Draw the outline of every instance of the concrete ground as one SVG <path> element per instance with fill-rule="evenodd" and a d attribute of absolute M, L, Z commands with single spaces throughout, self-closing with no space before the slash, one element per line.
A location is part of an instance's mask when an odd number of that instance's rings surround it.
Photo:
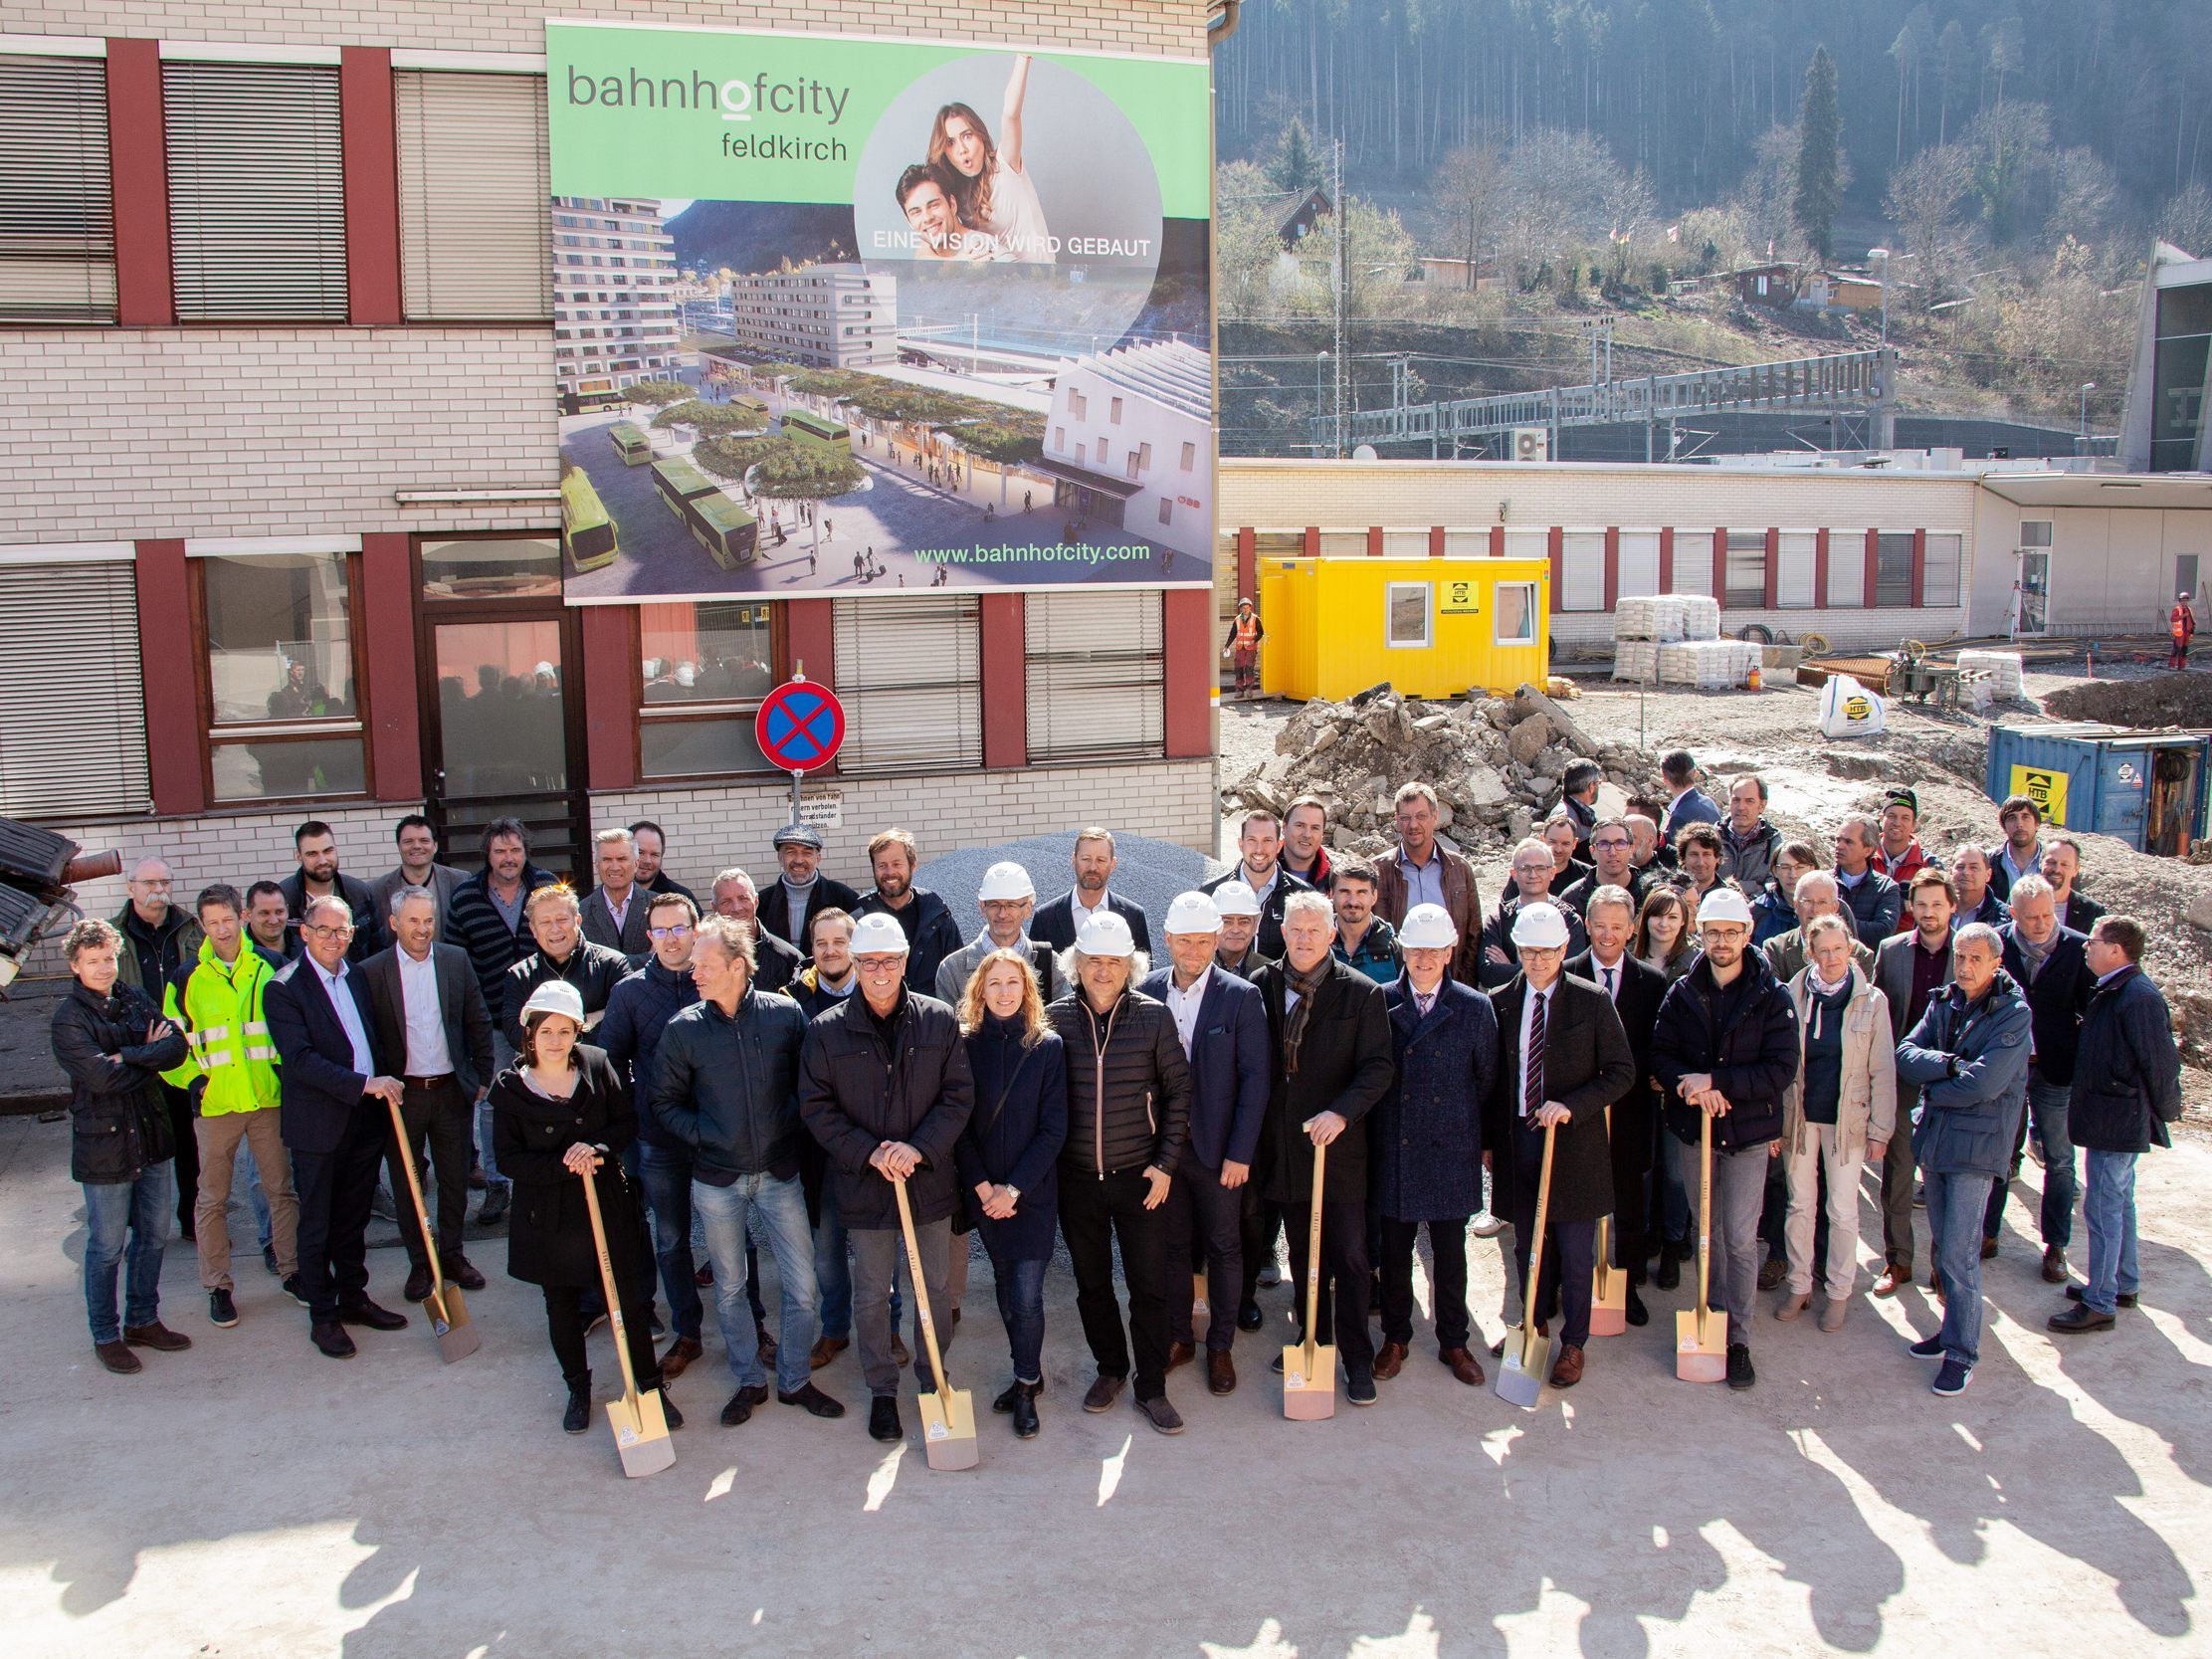
<path fill-rule="evenodd" d="M 1238 1343 L 1242 1387 L 1216 1400 L 1186 1368 L 1171 1383 L 1190 1432 L 1163 1440 L 1124 1406 L 1094 1418 L 1076 1408 L 1090 1374 L 1064 1267 L 1050 1279 L 1044 1436 L 1022 1445 L 987 1408 L 1007 1365 L 980 1263 L 949 1368 L 977 1396 L 983 1463 L 967 1474 L 926 1470 L 905 1385 L 906 1446 L 870 1442 L 850 1352 L 819 1378 L 857 1410 L 831 1424 L 770 1404 L 740 1430 L 715 1425 L 728 1375 L 712 1362 L 675 1386 L 689 1417 L 673 1471 L 626 1483 L 604 1425 L 569 1439 L 535 1293 L 504 1278 L 503 1244 L 470 1240 L 492 1285 L 470 1301 L 485 1347 L 454 1367 L 441 1366 L 420 1317 L 341 1365 L 307 1347 L 303 1314 L 244 1255 L 237 1330 L 209 1327 L 190 1248 L 169 1249 L 162 1312 L 196 1347 L 117 1379 L 93 1360 L 80 1297 L 81 1203 L 67 1173 L 66 1127 L 0 1120 L 0 1240 L 14 1320 L 0 1362 L 0 1590 L 11 1656 L 761 1654 L 1601 1655 L 1847 1652 L 2073 1655 L 2109 1647 L 2201 1654 L 2197 1576 L 2212 1569 L 2211 1288 L 2198 1261 L 2212 1225 L 2212 1150 L 2196 1139 L 2143 1164 L 2144 1306 L 2113 1334 L 2060 1343 L 2041 1324 L 2057 1305 L 2014 1204 L 2002 1256 L 1985 1270 L 1992 1313 L 1971 1391 L 1939 1401 L 1902 1335 L 1933 1328 L 1925 1298 L 1858 1302 L 1840 1335 L 1757 1318 L 1758 1388 L 1746 1395 L 1677 1382 L 1669 1358 L 1675 1294 L 1653 1293 L 1651 1327 L 1596 1344 L 1586 1381 L 1528 1414 L 1451 1380 L 1421 1324 L 1414 1358 L 1375 1408 L 1305 1426 L 1284 1422 L 1266 1357 L 1286 1334 L 1287 1289 L 1262 1293 L 1270 1327 Z M 1496 1338 L 1502 1286 L 1496 1243 L 1472 1246 L 1477 1320 Z M 372 1251 L 373 1293 L 396 1306 L 404 1258 Z M 605 1335 L 593 1339 L 602 1398 L 615 1374 Z"/>

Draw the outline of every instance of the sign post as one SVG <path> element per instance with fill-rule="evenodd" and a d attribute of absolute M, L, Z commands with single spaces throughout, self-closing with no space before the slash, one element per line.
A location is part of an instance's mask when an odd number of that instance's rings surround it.
<path fill-rule="evenodd" d="M 755 716 L 755 739 L 765 759 L 791 773 L 793 793 L 791 822 L 801 822 L 801 785 L 804 774 L 828 764 L 837 754 L 846 733 L 846 718 L 841 704 L 830 688 L 805 679 L 802 664 L 797 664 L 793 678 L 768 694 Z"/>

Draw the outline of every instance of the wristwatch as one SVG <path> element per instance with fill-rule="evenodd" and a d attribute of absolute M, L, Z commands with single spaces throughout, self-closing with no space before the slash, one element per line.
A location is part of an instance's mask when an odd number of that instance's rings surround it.
<path fill-rule="evenodd" d="M 1008 1183 L 1003 1187 L 1010 1200 L 1018 1201 L 1021 1195 L 1020 1190 Z"/>

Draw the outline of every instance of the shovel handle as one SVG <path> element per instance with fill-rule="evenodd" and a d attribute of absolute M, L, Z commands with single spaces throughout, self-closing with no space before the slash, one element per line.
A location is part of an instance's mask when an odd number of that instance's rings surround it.
<path fill-rule="evenodd" d="M 432 1294 L 443 1308 L 443 1282 L 439 1259 L 440 1242 L 431 1227 L 420 1185 L 413 1152 L 405 1127 L 401 1105 L 387 1101 L 388 1109 L 406 1179 L 433 1278 Z"/>
<path fill-rule="evenodd" d="M 1595 1244 L 1595 1272 L 1596 1294 L 1602 1297 L 1609 1290 L 1611 1266 L 1610 1222 L 1612 1218 L 1610 1214 L 1599 1218 Z M 1610 1124 L 1611 1106 L 1604 1107 L 1604 1119 L 1607 1135 L 1608 1148 L 1610 1148 Z"/>
<path fill-rule="evenodd" d="M 905 1177 L 892 1177 L 908 1262 L 911 1288 L 939 1399 L 945 1399 L 950 1391 L 926 1291 L 924 1273 Z"/>
<path fill-rule="evenodd" d="M 589 1220 L 593 1234 L 606 1302 L 625 1388 L 625 1399 L 635 1410 L 639 1393 L 628 1348 L 619 1294 L 614 1275 L 599 1201 L 596 1190 L 595 1171 L 588 1171 L 580 1175 L 586 1195 Z"/>
<path fill-rule="evenodd" d="M 1698 1319 L 1699 1344 L 1704 1345 L 1709 1303 L 1709 1251 L 1711 1200 L 1711 1116 L 1701 1107 L 1701 1166 Z"/>
<path fill-rule="evenodd" d="M 1317 1323 L 1318 1293 L 1321 1264 L 1322 1212 L 1326 1148 L 1325 1144 L 1315 1144 L 1313 1152 L 1313 1171 L 1309 1204 L 1310 1208 L 1305 1348 L 1307 1353 L 1308 1375 L 1312 1371 L 1318 1340 Z"/>
<path fill-rule="evenodd" d="M 1539 1187 L 1534 1217 L 1529 1271 L 1523 1285 L 1523 1365 L 1533 1348 L 1535 1327 L 1537 1323 L 1535 1297 L 1540 1280 L 1556 1126 L 1546 1126 L 1539 1174 Z"/>

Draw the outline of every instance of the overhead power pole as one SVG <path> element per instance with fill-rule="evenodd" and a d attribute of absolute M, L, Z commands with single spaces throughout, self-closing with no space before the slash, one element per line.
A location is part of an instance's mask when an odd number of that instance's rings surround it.
<path fill-rule="evenodd" d="M 1340 137 L 1333 141 L 1333 190 L 1336 221 L 1335 258 L 1334 354 L 1334 417 L 1333 454 L 1340 459 L 1346 454 L 1345 406 L 1348 371 L 1346 348 L 1346 316 L 1348 305 L 1348 255 L 1349 219 L 1343 184 L 1343 145 Z"/>

